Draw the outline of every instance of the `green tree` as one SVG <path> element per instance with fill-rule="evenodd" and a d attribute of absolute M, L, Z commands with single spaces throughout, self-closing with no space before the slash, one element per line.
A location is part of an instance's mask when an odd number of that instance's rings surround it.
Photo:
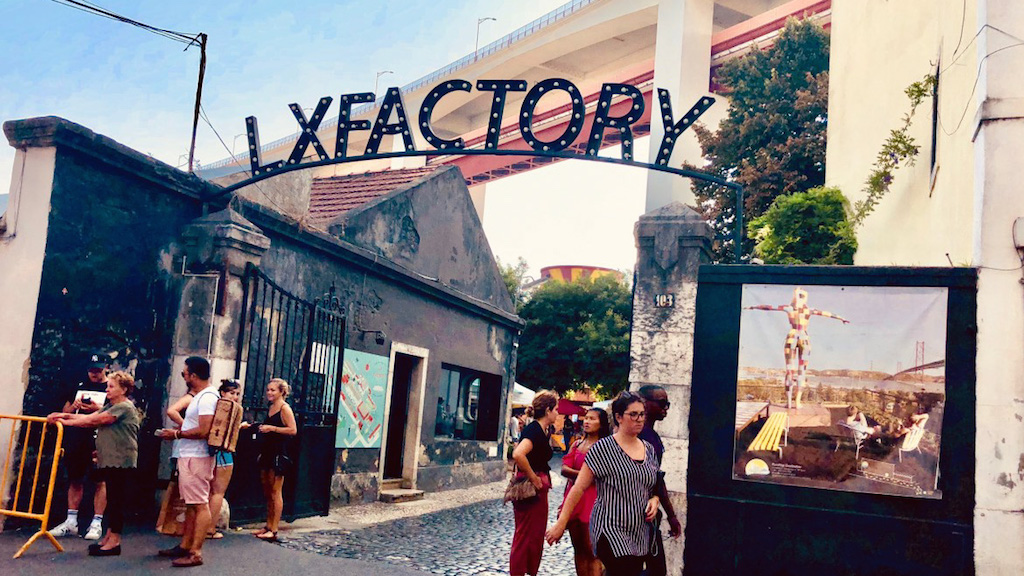
<path fill-rule="evenodd" d="M 553 389 L 561 393 L 588 385 L 602 395 L 610 396 L 628 387 L 629 357 L 629 337 L 632 293 L 626 283 L 613 276 L 603 276 L 592 280 L 581 280 L 569 283 L 549 281 L 535 291 L 520 313 L 526 324 L 520 342 L 518 357 L 517 379 L 535 388 Z"/>
<path fill-rule="evenodd" d="M 850 209 L 848 201 L 838 188 L 818 187 L 807 191 L 778 197 L 764 214 L 752 220 L 749 225 L 749 236 L 756 240 L 755 253 L 768 264 L 816 264 L 825 265 L 852 264 L 857 245 L 854 228 L 848 218 Z"/>
<path fill-rule="evenodd" d="M 812 21 L 790 19 L 772 46 L 763 50 L 756 48 L 742 57 L 727 62 L 717 71 L 717 80 L 728 93 L 730 108 L 716 133 L 699 124 L 694 126 L 706 163 L 702 169 L 744 185 L 744 220 L 762 215 L 778 196 L 807 190 L 824 183 L 829 53 L 829 36 L 820 26 Z M 735 197 L 732 191 L 719 186 L 695 181 L 694 186 L 698 202 L 697 208 L 711 223 L 717 235 L 715 258 L 722 261 L 731 260 L 735 250 L 732 238 L 735 221 Z M 742 254 L 748 254 L 753 244 L 748 240 L 742 248 Z"/>
<path fill-rule="evenodd" d="M 526 299 L 526 295 L 523 290 L 529 265 L 521 256 L 515 265 L 509 264 L 502 264 L 500 258 L 496 259 L 504 282 L 508 290 L 517 313 L 522 310 Z"/>

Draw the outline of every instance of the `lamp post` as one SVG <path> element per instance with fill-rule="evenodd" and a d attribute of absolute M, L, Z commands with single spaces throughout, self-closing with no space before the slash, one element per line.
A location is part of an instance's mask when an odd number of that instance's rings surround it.
<path fill-rule="evenodd" d="M 480 28 L 481 24 L 487 21 L 497 21 L 497 19 L 493 17 L 484 17 L 482 18 L 478 18 L 476 30 L 476 38 L 474 50 L 474 60 L 475 62 L 478 58 L 477 52 L 479 48 L 479 36 Z"/>
<path fill-rule="evenodd" d="M 234 156 L 235 152 L 235 148 L 237 141 L 238 138 L 246 135 L 246 133 L 242 133 L 235 135 L 232 143 L 231 152 L 232 156 Z"/>
<path fill-rule="evenodd" d="M 392 74 L 395 72 L 388 70 L 378 71 L 376 74 L 374 89 L 373 94 L 374 92 L 374 98 L 376 98 L 379 79 L 382 75 L 388 74 Z"/>

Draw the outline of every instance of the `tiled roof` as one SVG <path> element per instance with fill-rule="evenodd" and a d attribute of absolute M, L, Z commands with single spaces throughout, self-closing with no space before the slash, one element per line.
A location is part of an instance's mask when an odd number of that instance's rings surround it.
<path fill-rule="evenodd" d="M 370 172 L 325 178 L 318 178 L 313 180 L 310 194 L 309 213 L 312 219 L 318 221 L 328 220 L 336 217 L 431 173 L 439 168 L 428 167 Z"/>

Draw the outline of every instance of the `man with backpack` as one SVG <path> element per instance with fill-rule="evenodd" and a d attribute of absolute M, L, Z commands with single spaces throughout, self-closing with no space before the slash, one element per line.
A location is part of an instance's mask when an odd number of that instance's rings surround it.
<path fill-rule="evenodd" d="M 179 440 L 178 477 L 179 492 L 186 505 L 186 517 L 182 542 L 172 548 L 158 551 L 160 556 L 174 558 L 172 565 L 176 567 L 189 567 L 202 565 L 202 547 L 212 521 L 209 503 L 215 468 L 215 457 L 211 455 L 207 441 L 213 421 L 219 395 L 218 388 L 210 383 L 210 363 L 204 358 L 193 356 L 185 360 L 182 376 L 189 388 L 195 391 L 195 398 L 188 406 L 180 429 L 162 429 L 158 435 L 166 440 Z"/>

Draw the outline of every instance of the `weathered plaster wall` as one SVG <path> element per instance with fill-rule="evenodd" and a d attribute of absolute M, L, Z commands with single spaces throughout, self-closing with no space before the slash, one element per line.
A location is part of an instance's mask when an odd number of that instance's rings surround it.
<path fill-rule="evenodd" d="M 447 167 L 411 183 L 342 216 L 329 224 L 329 231 L 355 244 L 376 249 L 382 255 L 403 266 L 507 312 L 515 312 L 476 211 L 468 194 L 460 171 L 455 167 Z"/>
<path fill-rule="evenodd" d="M 66 387 L 84 378 L 86 355 L 95 350 L 116 355 L 113 367 L 133 370 L 140 385 L 135 401 L 148 409 L 140 439 L 140 468 L 149 472 L 156 470 L 160 447 L 150 431 L 160 425 L 170 368 L 171 336 L 181 283 L 174 277 L 175 262 L 170 249 L 186 223 L 202 213 L 199 195 L 214 191 L 208 184 L 65 120 L 51 117 L 5 123 L 4 129 L 11 145 L 26 150 L 26 173 L 32 188 L 22 190 L 32 217 L 18 224 L 26 240 L 36 235 L 37 242 L 45 237 L 45 252 L 36 248 L 34 265 L 41 270 L 36 295 L 29 275 L 23 280 L 5 268 L 0 283 L 17 282 L 25 298 L 32 296 L 32 302 L 20 305 L 12 323 L 31 322 L 31 362 L 19 361 L 26 379 L 18 386 L 25 394 L 18 407 L 28 414 L 44 415 L 62 407 Z M 144 474 L 139 483 L 147 486 L 155 476 Z M 63 505 L 56 499 L 55 510 Z M 32 203 L 45 198 L 42 205 Z"/>
<path fill-rule="evenodd" d="M 8 368 L 0 372 L 0 415 L 18 415 L 22 413 L 22 404 L 29 381 L 30 356 L 36 308 L 41 278 L 43 257 L 48 229 L 48 216 L 56 151 L 51 148 L 21 148 L 16 155 L 4 232 L 0 232 L 0 266 L 5 271 L 0 276 L 0 306 L 4 311 L 4 328 L 0 333 L 0 363 Z M 0 454 L 8 454 L 10 434 L 0 433 Z M 0 485 L 0 494 L 8 495 L 8 485 Z M 0 516 L 0 529 L 4 519 Z"/>
<path fill-rule="evenodd" d="M 1024 569 L 1024 506 L 1024 357 L 1024 293 L 1021 286 L 1020 255 L 1014 248 L 1012 227 L 1016 218 L 1024 216 L 1024 199 L 1019 192 L 1019 151 L 1024 144 L 1024 98 L 1020 82 L 1024 54 L 1013 46 L 1024 32 L 1024 6 L 1016 0 L 881 2 L 833 0 L 827 183 L 839 186 L 854 199 L 888 130 L 896 127 L 908 104 L 902 90 L 911 82 L 940 67 L 936 148 L 938 161 L 934 173 L 929 170 L 931 120 L 928 100 L 919 111 L 912 132 L 922 146 L 916 167 L 898 169 L 893 187 L 858 233 L 857 264 L 954 265 L 979 266 L 977 326 L 977 441 L 976 450 L 975 567 L 978 575 L 1020 574 Z M 873 42 L 864 42 L 864 30 L 872 30 Z M 885 73 L 880 75 L 878 62 L 885 62 Z"/>
<path fill-rule="evenodd" d="M 461 242 L 460 238 L 478 226 L 474 209 L 463 189 L 464 201 L 445 200 L 446 195 L 459 195 L 450 182 L 462 183 L 456 169 L 438 183 L 430 180 L 392 202 L 379 202 L 361 213 L 360 224 L 347 227 L 352 239 L 370 244 L 358 245 L 313 231 L 298 232 L 294 225 L 264 209 L 249 205 L 242 211 L 271 238 L 271 246 L 262 259 L 261 269 L 285 289 L 309 301 L 324 295 L 333 284 L 348 317 L 346 348 L 388 357 L 392 341 L 429 350 L 417 480 L 420 488 L 431 490 L 489 481 L 504 465 L 503 454 L 497 442 L 454 441 L 434 438 L 436 411 L 432 408 L 438 396 L 442 362 L 499 376 L 501 380 L 500 400 L 495 414 L 481 413 L 481 420 L 498 422 L 497 438 L 503 438 L 505 431 L 503 416 L 513 376 L 509 358 L 519 321 L 503 307 L 509 297 L 494 290 L 495 281 L 480 271 L 481 261 L 493 264 L 487 242 Z M 343 449 L 338 451 L 338 474 L 332 486 L 332 497 L 339 503 L 362 501 L 377 493 L 381 461 L 379 449 Z M 403 233 L 385 228 L 385 223 L 391 216 L 404 223 Z M 403 235 L 418 238 L 415 249 L 401 247 Z M 396 266 L 369 247 L 379 248 L 400 261 Z M 376 344 L 374 330 L 386 333 L 384 344 Z M 476 279 L 471 283 L 452 281 L 465 278 Z M 499 301 L 499 307 L 488 304 L 487 299 Z"/>

